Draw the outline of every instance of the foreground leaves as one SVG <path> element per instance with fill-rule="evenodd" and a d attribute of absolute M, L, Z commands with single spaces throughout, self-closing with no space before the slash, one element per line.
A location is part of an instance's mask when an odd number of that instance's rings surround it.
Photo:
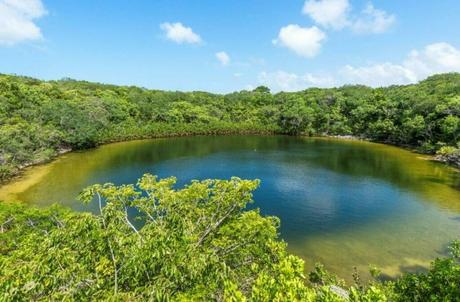
<path fill-rule="evenodd" d="M 138 186 L 95 185 L 84 190 L 80 196 L 83 202 L 97 202 L 100 206 L 100 215 L 78 214 L 56 208 L 44 212 L 20 208 L 4 214 L 3 221 L 7 221 L 9 216 L 15 218 L 4 226 L 1 261 L 0 288 L 6 300 L 64 300 L 107 299 L 111 297 L 161 300 L 180 299 L 222 300 L 228 287 L 235 283 L 242 296 L 249 296 L 254 285 L 259 283 L 282 263 L 288 266 L 291 261 L 298 269 L 304 267 L 299 259 L 286 256 L 285 244 L 277 240 L 278 219 L 271 217 L 261 217 L 257 210 L 242 211 L 252 199 L 252 192 L 258 185 L 258 181 L 250 181 L 233 178 L 228 181 L 213 180 L 195 181 L 180 191 L 173 189 L 175 178 L 159 179 L 151 175 L 146 175 L 139 180 Z M 22 211 L 28 212 L 22 215 L 15 214 Z M 301 274 L 297 282 L 302 283 Z"/>
<path fill-rule="evenodd" d="M 308 282 L 304 274 L 304 263 L 300 258 L 286 253 L 286 246 L 277 236 L 279 221 L 276 217 L 262 217 L 256 209 L 246 209 L 259 182 L 239 179 L 194 181 L 183 189 L 175 189 L 176 178 L 159 179 L 146 173 L 135 185 L 116 186 L 112 184 L 96 185 L 86 188 L 79 197 L 85 203 L 95 202 L 99 207 L 99 214 L 77 213 L 56 206 L 40 210 L 15 204 L 0 203 L 0 301 L 136 301 L 398 301 L 457 301 L 459 297 L 460 271 L 458 260 L 460 243 L 456 242 L 451 247 L 453 258 L 435 260 L 430 273 L 418 275 L 410 274 L 394 282 L 381 283 L 376 281 L 366 285 L 358 284 L 346 288 L 342 281 L 327 273 L 320 264 L 312 273 Z"/>

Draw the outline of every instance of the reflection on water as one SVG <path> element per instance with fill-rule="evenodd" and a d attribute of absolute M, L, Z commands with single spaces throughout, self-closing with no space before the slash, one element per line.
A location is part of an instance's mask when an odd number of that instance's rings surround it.
<path fill-rule="evenodd" d="M 25 202 L 42 205 L 58 202 L 80 210 L 92 210 L 91 206 L 84 206 L 75 201 L 75 196 L 87 185 L 104 182 L 133 183 L 144 173 L 156 174 L 162 177 L 176 175 L 181 186 L 193 179 L 238 177 L 263 180 L 255 195 L 255 207 L 260 207 L 263 214 L 281 217 L 281 237 L 288 242 L 290 250 L 305 259 L 309 268 L 318 260 L 331 270 L 349 279 L 354 265 L 366 272 L 369 264 L 378 265 L 389 277 L 401 271 L 412 271 L 426 266 L 429 260 L 442 254 L 448 241 L 460 236 L 460 177 L 458 171 L 430 161 L 410 152 L 389 146 L 364 142 L 277 136 L 265 137 L 239 136 L 233 137 L 198 137 L 149 140 L 107 145 L 94 150 L 67 154 L 50 164 L 32 168 L 19 180 L 0 189 L 0 199 L 20 200 Z"/>

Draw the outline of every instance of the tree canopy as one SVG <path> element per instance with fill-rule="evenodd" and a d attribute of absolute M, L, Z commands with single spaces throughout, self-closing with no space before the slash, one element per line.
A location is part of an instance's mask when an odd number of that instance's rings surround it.
<path fill-rule="evenodd" d="M 434 153 L 444 147 L 438 158 L 451 163 L 460 164 L 458 146 L 460 134 L 460 74 L 452 73 L 433 76 L 417 84 L 373 89 L 365 86 L 344 86 L 339 88 L 323 89 L 313 88 L 297 92 L 272 94 L 267 87 L 262 86 L 250 91 L 241 91 L 223 95 L 203 92 L 175 92 L 152 90 L 130 86 L 118 86 L 65 79 L 58 81 L 42 81 L 32 78 L 0 74 L 0 180 L 4 180 L 13 175 L 23 166 L 47 160 L 66 150 L 87 148 L 113 141 L 180 135 L 243 133 L 273 133 L 295 135 L 353 135 L 357 137 L 414 148 L 422 152 Z"/>
<path fill-rule="evenodd" d="M 276 217 L 262 217 L 257 209 L 247 210 L 246 205 L 253 202 L 252 193 L 260 182 L 240 179 L 194 181 L 180 189 L 175 188 L 175 177 L 160 179 L 147 173 L 134 185 L 116 186 L 112 184 L 94 185 L 83 190 L 79 197 L 82 202 L 96 202 L 99 206 L 100 214 L 78 213 L 58 207 L 38 209 L 17 204 L 0 203 L 0 301 L 87 301 L 91 300 L 132 301 L 382 301 L 456 301 L 460 296 L 460 243 L 456 242 L 451 246 L 452 257 L 434 260 L 431 270 L 424 274 L 407 274 L 395 281 L 362 283 L 357 276 L 354 284 L 348 285 L 328 273 L 319 265 L 306 277 L 303 260 L 286 252 L 286 244 L 278 238 L 277 229 L 280 222 Z"/>

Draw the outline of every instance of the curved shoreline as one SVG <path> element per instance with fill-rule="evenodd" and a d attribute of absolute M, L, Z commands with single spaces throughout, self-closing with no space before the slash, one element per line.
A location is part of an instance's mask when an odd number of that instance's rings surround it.
<path fill-rule="evenodd" d="M 108 140 L 91 148 L 81 149 L 59 149 L 56 155 L 44 160 L 25 164 L 19 167 L 17 173 L 0 181 L 0 187 L 6 186 L 17 180 L 22 178 L 27 169 L 51 163 L 66 154 L 74 152 L 82 152 L 95 149 L 104 146 L 112 144 L 147 140 L 184 137 L 205 136 L 227 136 L 231 135 L 240 136 L 246 135 L 265 136 L 271 136 L 275 135 L 286 136 L 291 136 L 286 134 L 278 133 L 274 131 L 260 131 L 256 130 L 240 131 L 230 131 L 225 130 L 221 131 L 217 131 L 214 133 L 189 133 L 156 135 L 129 139 L 125 140 L 121 139 Z M 315 136 L 299 135 L 296 137 L 303 137 L 321 139 L 331 139 L 366 142 L 399 148 L 422 156 L 419 158 L 426 160 L 442 164 L 455 170 L 460 173 L 460 168 L 453 165 L 440 159 L 436 156 L 431 154 L 426 154 L 418 152 L 413 148 L 409 146 L 404 146 L 381 142 L 351 135 L 321 135 Z"/>
<path fill-rule="evenodd" d="M 91 150 L 102 146 L 117 143 L 145 140 L 165 138 L 185 137 L 202 136 L 216 136 L 239 135 L 284 135 L 282 134 L 278 134 L 274 131 L 267 131 L 249 130 L 235 131 L 223 129 L 212 132 L 190 132 L 166 134 L 153 135 L 133 137 L 129 137 L 126 139 L 114 139 L 104 140 L 93 147 L 81 149 L 64 148 L 57 150 L 56 154 L 47 159 L 26 163 L 18 166 L 16 171 L 11 175 L 2 179 L 0 177 L 0 187 L 8 184 L 23 175 L 25 169 L 49 163 L 55 160 L 61 156 L 68 153 Z"/>

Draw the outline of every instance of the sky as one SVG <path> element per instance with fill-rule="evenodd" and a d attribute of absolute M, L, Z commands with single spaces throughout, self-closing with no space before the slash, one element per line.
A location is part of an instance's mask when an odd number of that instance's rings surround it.
<path fill-rule="evenodd" d="M 0 0 L 0 73 L 24 75 L 46 80 L 69 78 L 121 85 L 134 85 L 154 89 L 190 91 L 199 90 L 224 93 L 266 85 L 274 91 L 296 91 L 311 87 L 332 87 L 347 84 L 362 84 L 374 87 L 417 82 L 433 74 L 460 70 L 460 0 L 454 0 L 273 0 L 78 0 Z"/>

